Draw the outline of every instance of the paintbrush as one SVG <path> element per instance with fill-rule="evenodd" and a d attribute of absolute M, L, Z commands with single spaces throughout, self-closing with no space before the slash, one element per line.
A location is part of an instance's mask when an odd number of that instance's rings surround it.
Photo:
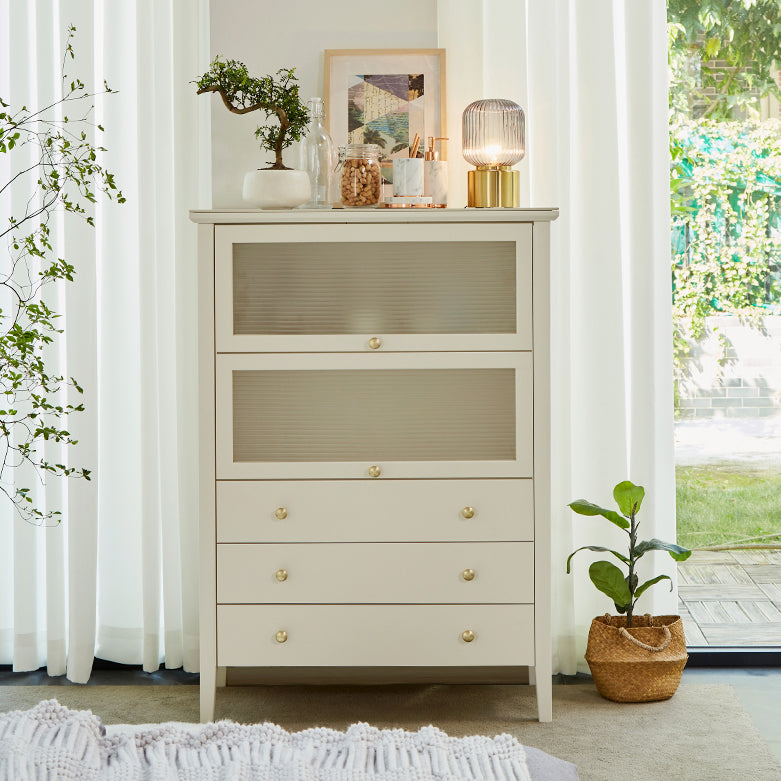
<path fill-rule="evenodd" d="M 416 158 L 420 142 L 420 135 L 416 132 L 410 152 L 409 157 L 412 158 Z"/>

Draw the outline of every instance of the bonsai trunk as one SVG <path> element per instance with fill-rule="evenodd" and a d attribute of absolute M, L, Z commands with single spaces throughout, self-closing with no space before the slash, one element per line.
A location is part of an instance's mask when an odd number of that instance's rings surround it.
<path fill-rule="evenodd" d="M 291 170 L 290 168 L 284 165 L 282 158 L 282 153 L 285 131 L 281 129 L 274 147 L 275 157 L 275 164 L 263 170 Z"/>
<path fill-rule="evenodd" d="M 274 104 L 258 103 L 248 106 L 238 107 L 233 104 L 228 94 L 223 87 L 216 85 L 197 89 L 197 94 L 208 92 L 215 92 L 220 95 L 224 105 L 230 112 L 241 115 L 260 109 L 274 111 L 277 115 L 280 125 L 280 130 L 273 150 L 275 154 L 275 163 L 264 170 L 291 170 L 282 162 L 282 153 L 286 133 L 290 126 L 286 113 L 282 107 Z"/>
<path fill-rule="evenodd" d="M 285 166 L 282 160 L 282 151 L 284 147 L 285 136 L 290 125 L 285 110 L 278 106 L 272 106 L 273 109 L 279 118 L 280 128 L 274 147 L 275 157 L 275 164 L 263 170 L 291 170 L 289 167 Z"/>

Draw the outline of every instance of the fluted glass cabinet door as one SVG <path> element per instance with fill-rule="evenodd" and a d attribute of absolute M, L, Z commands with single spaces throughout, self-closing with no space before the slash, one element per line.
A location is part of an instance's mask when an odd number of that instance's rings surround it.
<path fill-rule="evenodd" d="M 531 225 L 495 223 L 456 225 L 380 225 L 224 226 L 215 226 L 216 343 L 218 352 L 320 352 L 531 350 Z"/>
<path fill-rule="evenodd" d="M 532 476 L 532 452 L 533 398 L 531 353 L 471 353 L 278 356 L 220 355 L 217 361 L 217 477 L 223 479 L 306 478 L 528 477 Z"/>

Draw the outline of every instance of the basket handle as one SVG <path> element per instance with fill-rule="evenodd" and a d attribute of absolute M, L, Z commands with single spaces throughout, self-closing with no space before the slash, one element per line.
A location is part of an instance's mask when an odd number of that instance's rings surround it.
<path fill-rule="evenodd" d="M 669 645 L 671 641 L 671 632 L 667 626 L 662 626 L 665 636 L 665 638 L 660 646 L 652 646 L 642 642 L 631 635 L 626 628 L 621 627 L 618 633 L 638 646 L 650 652 L 659 652 L 665 650 Z"/>

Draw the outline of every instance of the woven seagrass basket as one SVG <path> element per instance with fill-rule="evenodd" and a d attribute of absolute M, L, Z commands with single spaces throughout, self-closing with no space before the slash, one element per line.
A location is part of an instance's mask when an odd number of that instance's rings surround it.
<path fill-rule="evenodd" d="M 681 616 L 633 616 L 633 626 L 628 629 L 626 616 L 606 615 L 593 618 L 585 656 L 599 693 L 607 699 L 620 702 L 642 702 L 669 699 L 679 686 L 682 673 L 688 658 Z"/>

